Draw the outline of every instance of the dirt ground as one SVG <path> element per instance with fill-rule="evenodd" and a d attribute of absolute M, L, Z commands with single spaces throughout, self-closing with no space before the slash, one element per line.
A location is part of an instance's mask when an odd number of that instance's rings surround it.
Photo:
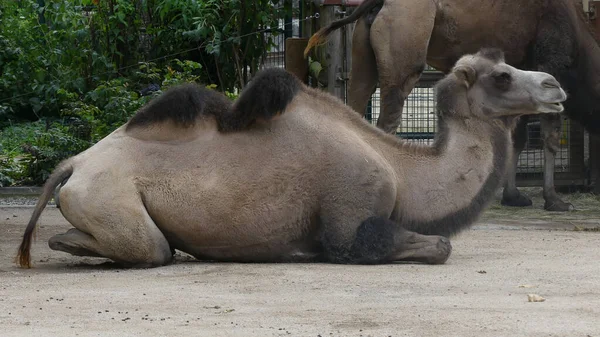
<path fill-rule="evenodd" d="M 47 238 L 70 228 L 57 209 L 51 206 L 43 213 L 33 253 L 34 269 L 24 270 L 16 267 L 13 258 L 32 207 L 0 206 L 0 336 L 374 336 L 600 336 L 600 200 L 582 200 L 583 209 L 569 214 L 548 214 L 537 207 L 521 210 L 493 206 L 476 226 L 453 239 L 453 254 L 445 265 L 400 264 L 373 266 L 350 266 L 323 264 L 246 264 L 198 262 L 181 254 L 174 265 L 137 271 L 121 269 L 104 259 L 81 258 L 49 250 Z M 545 298 L 545 302 L 528 302 L 528 294 L 537 294 Z"/>

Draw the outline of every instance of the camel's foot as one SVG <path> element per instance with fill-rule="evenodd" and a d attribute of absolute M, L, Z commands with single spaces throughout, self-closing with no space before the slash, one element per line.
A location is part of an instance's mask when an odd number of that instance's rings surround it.
<path fill-rule="evenodd" d="M 505 189 L 501 202 L 501 205 L 505 206 L 520 207 L 527 207 L 532 205 L 532 203 L 531 199 L 524 195 L 519 192 L 521 191 L 516 190 L 513 192 L 508 193 Z"/>
<path fill-rule="evenodd" d="M 548 211 L 563 212 L 572 211 L 576 208 L 570 203 L 565 202 L 561 200 L 558 196 L 552 196 L 550 197 L 546 197 L 545 200 L 544 209 Z"/>
<path fill-rule="evenodd" d="M 398 261 L 409 261 L 420 262 L 430 264 L 444 264 L 450 256 L 452 251 L 452 247 L 449 239 L 442 236 L 433 236 L 416 234 L 414 240 L 410 240 L 405 244 L 404 249 L 394 256 L 393 260 Z"/>
<path fill-rule="evenodd" d="M 100 257 L 108 258 L 127 268 L 149 268 L 158 266 L 171 264 L 173 261 L 173 257 L 171 254 L 170 258 L 163 261 L 156 262 L 152 261 L 130 261 L 126 259 L 118 258 L 105 253 L 96 239 L 90 235 L 75 228 L 72 228 L 65 233 L 55 235 L 49 239 L 48 244 L 52 250 L 62 251 L 77 256 Z"/>
<path fill-rule="evenodd" d="M 92 242 L 93 238 L 87 234 L 77 229 L 73 228 L 62 234 L 55 235 L 49 239 L 48 244 L 52 250 L 62 251 L 77 256 L 104 257 L 93 249 L 89 243 Z"/>

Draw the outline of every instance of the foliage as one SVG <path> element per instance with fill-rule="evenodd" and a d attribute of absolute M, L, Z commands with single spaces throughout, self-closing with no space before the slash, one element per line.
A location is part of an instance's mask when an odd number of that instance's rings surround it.
<path fill-rule="evenodd" d="M 105 81 L 81 97 L 75 93 L 60 89 L 56 92 L 58 99 L 64 103 L 59 118 L 44 118 L 34 122 L 15 124 L 0 130 L 0 185 L 25 184 L 41 184 L 48 176 L 53 168 L 62 160 L 86 149 L 112 132 L 127 121 L 139 108 L 168 88 L 175 85 L 196 80 L 200 75 L 201 66 L 193 61 L 175 59 L 164 71 L 152 63 L 142 63 L 133 77 L 133 81 L 151 80 L 160 83 L 160 88 L 145 95 L 133 89 L 130 81 L 126 78 L 118 78 Z M 230 98 L 235 99 L 236 94 L 225 92 Z M 214 89 L 217 85 L 211 84 L 206 86 Z"/>
<path fill-rule="evenodd" d="M 83 8 L 74 0 L 51 1 L 51 5 L 40 7 L 45 1 L 22 1 L 0 0 L 0 117 L 33 120 L 46 116 L 51 116 L 58 111 L 60 103 L 57 98 L 56 93 L 60 88 L 81 94 L 88 90 L 90 83 L 86 78 L 93 73 L 102 73 L 112 69 L 112 65 L 101 55 L 91 50 L 91 40 L 86 28 L 88 19 L 80 14 Z"/>
<path fill-rule="evenodd" d="M 2 130 L 0 141 L 0 148 L 3 154 L 0 158 L 0 175 L 5 177 L 5 182 L 28 184 L 39 183 L 47 178 L 51 170 L 61 159 L 83 150 L 88 146 L 87 142 L 74 136 L 70 127 L 57 122 L 48 120 L 44 121 L 40 120 L 32 123 L 24 123 L 9 127 Z"/>
<path fill-rule="evenodd" d="M 244 87 L 253 74 L 257 71 L 264 52 L 274 46 L 274 37 L 280 33 L 278 29 L 280 20 L 291 8 L 291 2 L 287 2 L 275 0 L 257 0 L 252 2 L 241 0 L 224 1 L 220 0 L 207 0 L 198 2 L 198 15 L 193 19 L 197 29 L 188 31 L 184 35 L 199 41 L 204 41 L 203 45 L 206 52 L 214 57 L 218 80 L 222 88 L 229 89 L 236 87 Z M 268 32 L 268 35 L 261 32 Z"/>
<path fill-rule="evenodd" d="M 278 26 L 287 6 L 274 6 L 279 0 L 261 0 L 252 2 L 237 0 L 21 0 L 0 0 L 0 185 L 41 184 L 59 161 L 86 149 L 122 125 L 145 103 L 171 86 L 184 82 L 207 83 L 209 87 L 225 92 L 232 99 L 256 71 L 265 52 L 273 43 L 273 36 L 259 31 Z"/>

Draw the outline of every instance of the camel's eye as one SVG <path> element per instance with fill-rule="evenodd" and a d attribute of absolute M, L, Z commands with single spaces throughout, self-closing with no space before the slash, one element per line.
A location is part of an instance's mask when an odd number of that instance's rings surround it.
<path fill-rule="evenodd" d="M 512 80 L 510 73 L 506 72 L 497 72 L 492 74 L 493 79 L 494 78 L 495 82 L 499 88 L 506 90 L 508 89 Z"/>

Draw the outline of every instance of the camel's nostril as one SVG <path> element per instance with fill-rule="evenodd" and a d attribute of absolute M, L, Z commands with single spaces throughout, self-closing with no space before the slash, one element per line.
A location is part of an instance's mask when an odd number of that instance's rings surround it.
<path fill-rule="evenodd" d="M 554 79 L 547 79 L 542 82 L 542 86 L 545 88 L 559 88 L 560 86 L 560 84 Z"/>

